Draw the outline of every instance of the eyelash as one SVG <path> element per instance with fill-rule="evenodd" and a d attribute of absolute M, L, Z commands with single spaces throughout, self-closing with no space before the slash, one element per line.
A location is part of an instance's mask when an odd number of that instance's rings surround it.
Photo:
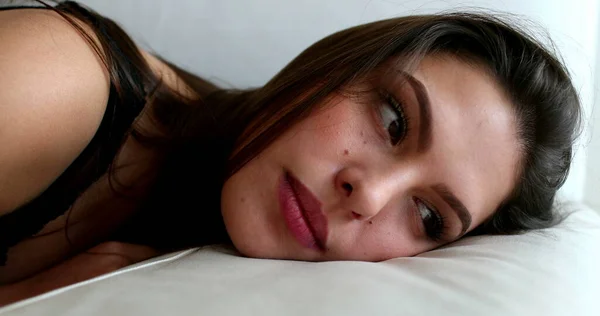
<path fill-rule="evenodd" d="M 390 137 L 390 141 L 393 146 L 395 146 L 403 141 L 409 135 L 411 126 L 409 118 L 405 113 L 404 105 L 396 99 L 392 94 L 384 90 L 379 91 L 379 95 L 381 102 L 387 104 L 394 112 L 398 117 L 401 122 L 403 129 L 402 136 L 395 140 L 389 133 L 389 128 L 385 125 L 384 128 Z"/>
<path fill-rule="evenodd" d="M 446 218 L 442 215 L 434 208 L 430 207 L 420 199 L 414 197 L 414 201 L 417 209 L 417 216 L 420 217 L 426 232 L 428 238 L 435 242 L 440 242 L 444 233 L 447 229 L 446 222 Z M 420 206 L 424 207 L 430 211 L 430 214 L 433 214 L 434 223 L 428 226 L 427 221 L 421 214 Z"/>

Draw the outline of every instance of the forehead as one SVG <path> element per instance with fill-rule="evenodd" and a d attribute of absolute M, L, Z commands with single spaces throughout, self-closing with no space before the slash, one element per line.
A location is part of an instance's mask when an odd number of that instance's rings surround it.
<path fill-rule="evenodd" d="M 516 118 L 511 104 L 496 81 L 480 66 L 470 64 L 448 56 L 429 56 L 422 61 L 413 74 L 425 87 L 429 96 L 431 107 L 433 141 L 429 155 L 431 170 L 439 177 L 460 197 L 473 214 L 473 221 L 481 221 L 488 217 L 510 193 L 516 184 L 517 169 L 519 161 L 519 144 L 516 131 Z"/>

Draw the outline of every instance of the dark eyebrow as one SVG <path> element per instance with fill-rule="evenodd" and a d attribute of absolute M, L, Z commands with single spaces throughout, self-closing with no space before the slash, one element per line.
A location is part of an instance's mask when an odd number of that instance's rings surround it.
<path fill-rule="evenodd" d="M 431 107 L 428 95 L 425 87 L 422 82 L 417 79 L 408 73 L 403 72 L 403 74 L 414 89 L 419 106 L 420 119 L 419 120 L 420 124 L 417 150 L 420 153 L 427 151 L 431 145 L 432 141 L 431 132 Z"/>
<path fill-rule="evenodd" d="M 432 187 L 434 191 L 436 191 L 458 216 L 462 224 L 462 228 L 461 233 L 456 237 L 460 237 L 466 233 L 471 224 L 472 219 L 471 214 L 461 201 L 452 193 L 446 185 L 442 184 L 437 184 Z"/>

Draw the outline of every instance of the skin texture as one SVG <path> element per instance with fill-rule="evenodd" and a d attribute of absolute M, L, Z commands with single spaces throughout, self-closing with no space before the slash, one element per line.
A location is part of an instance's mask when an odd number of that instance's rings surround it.
<path fill-rule="evenodd" d="M 62 287 L 96 277 L 119 269 L 161 254 L 159 252 L 149 247 L 138 245 L 116 242 L 107 242 L 98 245 L 59 264 L 32 277 L 10 285 L 11 286 L 0 286 L 0 306 L 1 306 L 50 291 Z"/>
<path fill-rule="evenodd" d="M 400 72 L 392 68 L 377 80 L 376 89 L 385 89 L 404 104 L 404 114 L 408 119 L 408 134 L 397 146 L 392 146 L 387 128 L 390 122 L 399 118 L 389 110 L 389 105 L 379 99 L 364 100 L 344 94 L 336 95 L 304 120 L 293 126 L 265 150 L 226 181 L 222 193 L 222 214 L 229 234 L 236 248 L 244 254 L 253 257 L 304 260 L 353 260 L 378 261 L 396 257 L 416 255 L 457 239 L 462 232 L 459 217 L 432 187 L 438 184 L 445 184 L 468 209 L 472 218 L 468 232 L 490 217 L 515 186 L 520 155 L 515 118 L 511 105 L 497 84 L 482 68 L 445 56 L 427 56 L 412 74 L 425 88 L 430 99 L 432 124 L 431 145 L 424 151 L 418 151 L 421 117 L 415 90 L 409 85 L 402 83 Z M 303 247 L 293 236 L 285 224 L 278 202 L 278 183 L 287 169 L 317 196 L 328 221 L 328 238 L 324 252 Z M 427 237 L 415 197 L 438 210 L 444 221 L 443 240 L 435 241 Z M 351 193 L 347 189 L 348 183 L 353 187 Z"/>
<path fill-rule="evenodd" d="M 0 52 L 0 114 L 0 142 L 6 150 L 0 151 L 0 180 L 7 180 L 0 184 L 0 216 L 10 212 L 48 187 L 85 147 L 96 131 L 104 114 L 109 94 L 109 79 L 99 58 L 80 34 L 60 16 L 48 10 L 12 10 L 0 12 L 0 41 L 7 47 Z M 112 242 L 99 244 L 138 208 L 134 200 L 118 196 L 111 190 L 107 177 L 103 176 L 77 199 L 70 211 L 50 222 L 35 236 L 25 239 L 9 250 L 7 265 L 0 268 L 0 306 L 70 284 L 88 279 L 158 255 L 157 251 L 144 246 Z M 124 143 L 115 162 L 117 171 L 115 175 L 119 182 L 134 189 L 129 193 L 143 195 L 149 182 L 145 176 L 156 165 L 153 160 L 155 154 L 129 137 Z M 153 71 L 168 86 L 187 96 L 193 97 L 192 92 L 169 67 L 146 52 L 140 51 Z M 136 123 L 144 127 L 151 122 L 148 116 L 141 114 Z M 95 39 L 89 27 L 80 22 L 81 27 Z M 67 221 L 69 216 L 68 241 L 63 229 Z"/>

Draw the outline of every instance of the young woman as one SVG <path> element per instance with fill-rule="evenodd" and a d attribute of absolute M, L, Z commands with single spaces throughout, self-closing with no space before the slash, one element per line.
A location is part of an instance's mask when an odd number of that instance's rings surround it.
<path fill-rule="evenodd" d="M 54 7 L 0 10 L 0 131 L 0 219 L 1 293 L 5 303 L 101 274 L 167 251 L 216 243 L 229 243 L 249 257 L 303 260 L 379 260 L 419 254 L 471 234 L 509 234 L 550 227 L 561 219 L 552 210 L 555 194 L 567 177 L 580 116 L 579 99 L 563 64 L 534 39 L 503 21 L 484 15 L 463 13 L 401 17 L 358 26 L 330 35 L 305 50 L 263 87 L 243 91 L 223 90 L 137 47 L 115 23 L 73 2 L 63 2 Z"/>

